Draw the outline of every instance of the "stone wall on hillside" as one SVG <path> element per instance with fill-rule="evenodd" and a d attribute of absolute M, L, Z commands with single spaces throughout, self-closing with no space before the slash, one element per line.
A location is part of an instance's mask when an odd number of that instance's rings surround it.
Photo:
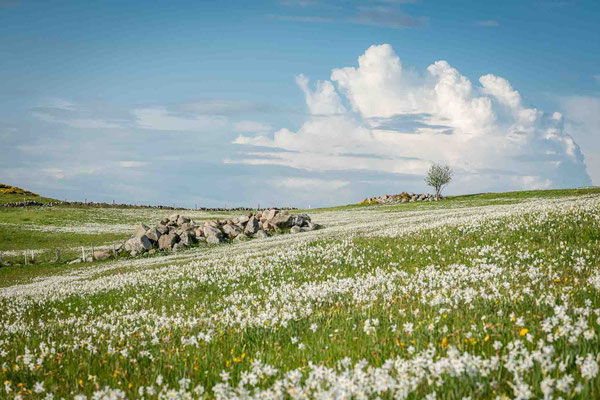
<path fill-rule="evenodd" d="M 435 195 L 427 194 L 423 193 L 419 194 L 405 192 L 401 192 L 403 193 L 391 195 L 387 194 L 383 196 L 373 197 L 369 197 L 357 204 L 386 204 L 407 203 L 421 201 L 436 201 L 444 198 L 442 196 L 438 199 Z"/>

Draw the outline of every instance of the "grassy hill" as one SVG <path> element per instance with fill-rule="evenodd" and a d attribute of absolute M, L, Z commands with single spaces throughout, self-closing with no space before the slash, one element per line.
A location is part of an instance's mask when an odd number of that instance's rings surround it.
<path fill-rule="evenodd" d="M 87 398 L 225 398 L 272 397 L 325 398 L 465 398 L 542 398 L 549 393 L 565 398 L 600 398 L 600 344 L 600 188 L 455 196 L 441 202 L 338 207 L 308 211 L 323 230 L 134 259 L 128 258 L 70 266 L 50 262 L 54 246 L 73 247 L 74 257 L 79 245 L 98 246 L 127 237 L 136 222 L 155 222 L 170 211 L 147 209 L 90 208 L 73 206 L 0 209 L 0 238 L 12 237 L 12 241 L 0 240 L 3 251 L 31 249 L 41 250 L 35 265 L 0 267 L 0 380 L 10 397 L 43 398 L 47 392 L 66 399 L 82 393 Z M 235 216 L 239 213 L 182 212 L 197 220 Z"/>
<path fill-rule="evenodd" d="M 0 204 L 9 203 L 14 203 L 26 201 L 35 201 L 43 203 L 56 202 L 57 200 L 51 198 L 43 197 L 38 194 L 21 188 L 0 183 Z"/>

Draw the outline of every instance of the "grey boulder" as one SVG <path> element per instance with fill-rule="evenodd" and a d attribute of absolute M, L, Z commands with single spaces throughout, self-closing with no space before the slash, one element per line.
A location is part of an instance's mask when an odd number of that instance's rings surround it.
<path fill-rule="evenodd" d="M 205 226 L 203 229 L 204 236 L 208 238 L 209 237 L 213 236 L 220 237 L 223 235 L 221 231 L 215 227 L 209 226 Z"/>
<path fill-rule="evenodd" d="M 110 258 L 111 255 L 110 250 L 98 250 L 100 251 L 95 251 L 93 254 L 93 258 L 96 260 L 105 260 L 109 258 Z"/>
<path fill-rule="evenodd" d="M 243 215 L 239 217 L 238 216 L 237 222 L 238 224 L 246 226 L 244 225 L 249 221 L 250 217 L 247 215 Z"/>
<path fill-rule="evenodd" d="M 155 228 L 161 235 L 166 234 L 169 232 L 169 228 L 164 224 L 161 224 L 155 227 Z"/>
<path fill-rule="evenodd" d="M 222 236 L 221 237 L 215 236 L 207 236 L 206 239 L 206 243 L 211 244 L 218 244 L 223 242 L 224 240 Z"/>
<path fill-rule="evenodd" d="M 268 221 L 273 219 L 278 213 L 280 211 L 273 209 L 271 209 L 264 212 L 263 211 L 262 218 L 263 218 Z"/>
<path fill-rule="evenodd" d="M 223 232 L 228 236 L 231 238 L 233 238 L 237 236 L 241 233 L 242 233 L 241 229 L 235 225 L 230 225 L 228 224 L 223 226 Z"/>
<path fill-rule="evenodd" d="M 135 253 L 137 254 L 145 252 L 152 248 L 152 244 L 150 240 L 144 235 L 140 236 L 142 237 L 137 237 L 131 238 L 125 242 L 125 247 L 124 245 L 125 250 L 131 253 Z"/>
<path fill-rule="evenodd" d="M 268 237 L 268 235 L 264 230 L 260 229 L 254 235 L 254 237 L 262 239 Z"/>
<path fill-rule="evenodd" d="M 173 248 L 174 244 L 176 244 L 179 238 L 178 237 L 175 233 L 169 233 L 171 234 L 163 235 L 159 238 L 158 243 L 159 249 L 164 250 L 170 250 Z"/>
<path fill-rule="evenodd" d="M 278 228 L 284 228 L 292 226 L 293 216 L 287 213 L 278 213 L 274 218 L 269 221 L 269 224 Z"/>
<path fill-rule="evenodd" d="M 257 232 L 260 229 L 259 222 L 253 215 L 248 221 L 245 228 L 244 233 L 248 235 L 249 234 L 253 234 Z"/>
<path fill-rule="evenodd" d="M 146 231 L 145 236 L 153 242 L 157 242 L 159 239 L 161 235 L 161 232 L 157 231 L 159 230 L 155 228 L 151 228 Z"/>
<path fill-rule="evenodd" d="M 311 220 L 307 213 L 302 213 L 295 216 L 294 226 L 295 225 L 302 227 L 307 225 Z"/>
<path fill-rule="evenodd" d="M 189 223 L 190 221 L 190 219 L 189 218 L 182 215 L 180 215 L 177 220 L 177 225 L 181 226 L 182 225 L 185 223 Z"/>
<path fill-rule="evenodd" d="M 174 252 L 185 250 L 187 247 L 187 246 L 180 242 L 174 244 L 173 249 Z"/>
<path fill-rule="evenodd" d="M 245 241 L 249 240 L 250 238 L 249 236 L 243 233 L 234 238 L 234 242 L 238 242 Z"/>
<path fill-rule="evenodd" d="M 180 235 L 180 243 L 182 243 L 184 245 L 189 247 L 190 246 L 195 242 L 195 236 L 190 232 L 186 232 L 188 231 L 184 232 Z"/>
<path fill-rule="evenodd" d="M 133 237 L 136 238 L 138 238 L 144 235 L 145 235 L 146 231 L 150 228 L 144 224 L 140 224 L 136 226 Z"/>

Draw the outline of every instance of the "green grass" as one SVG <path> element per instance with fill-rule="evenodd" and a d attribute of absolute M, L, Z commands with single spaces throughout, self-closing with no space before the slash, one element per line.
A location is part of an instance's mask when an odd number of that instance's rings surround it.
<path fill-rule="evenodd" d="M 373 208 L 380 209 L 384 208 L 394 211 L 411 211 L 431 209 L 463 207 L 483 206 L 499 204 L 512 204 L 536 198 L 555 198 L 596 194 L 600 194 L 600 187 L 587 187 L 585 188 L 542 190 L 499 192 L 495 193 L 483 193 L 449 196 L 438 202 L 420 202 L 389 204 L 350 204 L 348 205 L 302 210 L 304 212 L 314 212 L 343 211 L 357 209 L 366 209 Z"/>
<path fill-rule="evenodd" d="M 169 279 L 139 283 L 133 278 L 144 269 L 134 266 L 108 272 L 101 277 L 122 276 L 136 282 L 131 286 L 24 304 L 0 299 L 0 322 L 8 326 L 29 325 L 28 334 L 0 332 L 0 350 L 6 351 L 7 366 L 0 368 L 0 382 L 8 381 L 25 396 L 37 398 L 27 391 L 40 381 L 59 398 L 84 392 L 88 397 L 104 385 L 123 390 L 128 398 L 138 398 L 139 386 L 154 386 L 159 374 L 170 388 L 179 388 L 179 379 L 186 378 L 209 389 L 221 381 L 220 372 L 227 371 L 234 386 L 257 358 L 283 372 L 297 368 L 306 379 L 310 362 L 333 369 L 346 356 L 354 363 L 365 359 L 370 367 L 380 368 L 387 359 L 409 360 L 432 345 L 438 358 L 447 356 L 450 347 L 486 359 L 508 354 L 508 343 L 523 342 L 522 359 L 536 351 L 538 340 L 547 340 L 548 333 L 585 323 L 596 337 L 592 340 L 558 335 L 550 344 L 557 364 L 549 371 L 534 361 L 522 374 L 537 399 L 543 396 L 539 383 L 547 376 L 556 380 L 570 373 L 582 385 L 579 392 L 562 393 L 564 398 L 600 398 L 600 376 L 583 381 L 577 357 L 600 354 L 599 328 L 594 311 L 600 309 L 600 294 L 588 281 L 600 269 L 600 223 L 596 209 L 543 211 L 472 224 L 439 227 L 400 237 L 345 237 L 317 241 L 281 255 L 251 257 L 236 265 L 232 259 L 215 260 L 213 264 L 193 264 L 183 269 L 152 267 L 149 276 L 163 277 L 175 271 Z M 370 207 L 383 210 L 419 210 L 516 203 L 528 199 L 600 194 L 600 188 L 521 192 L 456 196 L 440 202 L 379 206 L 350 206 L 316 210 L 352 212 Z M 514 372 L 503 366 L 489 375 L 444 375 L 438 398 L 480 398 L 513 397 Z M 0 213 L 0 221 L 23 224 L 69 225 L 82 222 L 136 220 L 127 212 L 107 213 L 75 208 Z M 15 236 L 12 243 L 0 241 L 0 248 L 44 248 L 96 240 L 100 243 L 122 237 L 47 233 L 0 225 L 0 237 Z M 0 268 L 0 285 L 67 272 L 70 267 L 46 265 Z M 265 323 L 240 326 L 225 317 L 236 313 L 279 317 L 298 312 L 286 325 L 271 318 Z M 41 343 L 53 343 L 57 351 L 45 356 L 39 368 L 27 368 L 22 358 L 26 348 L 38 355 Z M 324 292 L 347 279 L 349 290 L 302 302 L 299 298 L 310 291 Z M 425 379 L 416 386 L 410 398 L 422 398 L 438 387 Z M 182 339 L 211 330 L 213 339 L 194 346 L 182 344 Z M 556 307 L 565 307 L 560 326 L 544 329 L 544 321 L 556 313 Z M 380 321 L 372 333 L 365 331 L 366 320 Z M 275 378 L 260 378 L 259 387 L 268 387 Z M 385 278 L 368 291 L 376 276 Z M 403 328 L 406 323 L 414 324 L 412 333 Z M 494 348 L 496 341 L 503 343 L 502 351 Z M 381 398 L 393 398 L 392 394 L 382 393 Z M 154 360 L 141 355 L 148 351 Z"/>
<path fill-rule="evenodd" d="M 13 284 L 26 282 L 37 276 L 45 276 L 58 274 L 74 268 L 80 267 L 80 265 L 70 265 L 66 263 L 82 256 L 79 246 L 84 246 L 89 253 L 92 246 L 97 247 L 126 239 L 128 234 L 115 234 L 109 233 L 92 235 L 76 233 L 48 232 L 35 231 L 0 225 L 0 252 L 14 251 L 10 254 L 3 254 L 3 262 L 9 261 L 12 265 L 0 267 L 0 287 L 5 287 Z M 25 257 L 24 250 L 43 250 L 43 252 L 34 254 L 34 259 L 28 254 L 28 265 L 25 265 Z M 55 263 L 56 249 L 60 250 L 61 258 L 59 263 Z"/>
<path fill-rule="evenodd" d="M 521 191 L 514 191 L 494 193 L 484 193 L 464 195 L 454 196 L 450 196 L 448 200 L 484 200 L 509 199 L 519 199 L 519 200 L 535 198 L 549 198 L 573 196 L 600 194 L 600 187 L 584 187 L 586 188 L 564 189 L 541 190 Z"/>
<path fill-rule="evenodd" d="M 12 194 L 14 193 L 8 194 L 0 194 L 0 204 L 9 203 L 17 203 L 27 201 L 36 201 L 42 203 L 46 203 L 57 202 L 58 200 L 46 197 L 38 196 L 26 195 Z"/>
<path fill-rule="evenodd" d="M 178 380 L 185 377 L 208 388 L 219 382 L 220 371 L 228 371 L 236 383 L 253 359 L 259 359 L 283 371 L 297 368 L 306 369 L 309 360 L 334 368 L 338 360 L 348 356 L 353 362 L 364 359 L 373 367 L 381 367 L 384 360 L 395 357 L 410 358 L 409 347 L 421 352 L 431 344 L 443 355 L 449 346 L 487 358 L 498 354 L 492 345 L 496 340 L 505 343 L 522 336 L 509 314 L 524 316 L 528 330 L 538 338 L 546 335 L 539 328 L 545 317 L 552 314 L 552 306 L 535 303 L 540 294 L 560 296 L 568 292 L 576 306 L 590 300 L 592 309 L 600 307 L 600 295 L 583 290 L 586 277 L 592 270 L 578 271 L 572 267 L 584 248 L 587 260 L 600 260 L 600 225 L 593 214 L 551 214 L 543 219 L 530 217 L 502 220 L 490 225 L 429 230 L 404 238 L 361 239 L 314 242 L 305 253 L 282 261 L 275 271 L 259 269 L 224 284 L 217 269 L 213 281 L 203 282 L 192 274 L 146 288 L 135 287 L 33 306 L 19 318 L 25 321 L 45 320 L 49 322 L 42 330 L 26 337 L 9 336 L 8 360 L 23 352 L 24 345 L 34 348 L 42 341 L 72 344 L 46 360 L 41 371 L 9 368 L 4 370 L 0 378 L 32 388 L 35 382 L 42 381 L 59 395 L 82 392 L 88 395 L 103 385 L 120 388 L 130 397 L 136 397 L 139 385 L 153 385 L 159 373 L 170 387 L 178 387 Z M 94 356 L 85 348 L 69 350 L 83 339 L 74 327 L 65 331 L 59 327 L 60 320 L 83 310 L 88 317 L 104 321 L 104 313 L 123 313 L 130 315 L 143 311 L 173 315 L 213 315 L 221 311 L 219 301 L 236 292 L 249 292 L 255 295 L 254 309 L 260 309 L 270 300 L 269 289 L 287 283 L 296 286 L 371 274 L 376 266 L 386 272 L 403 271 L 407 278 L 396 278 L 397 292 L 394 297 L 375 297 L 369 302 L 356 304 L 351 294 L 337 296 L 315 305 L 311 316 L 293 321 L 285 326 L 259 326 L 244 329 L 224 326 L 217 330 L 211 342 L 201 342 L 198 347 L 181 345 L 181 339 L 205 331 L 203 325 L 189 327 L 173 324 L 161 329 L 161 341 L 151 344 L 150 326 L 109 319 L 117 331 L 94 340 L 100 354 Z M 492 299 L 478 298 L 472 303 L 459 302 L 458 307 L 433 307 L 420 302 L 424 294 L 401 285 L 405 279 L 408 285 L 415 273 L 432 265 L 438 266 L 436 273 L 443 275 L 445 267 L 460 263 L 474 269 L 477 257 L 515 272 L 514 276 L 499 278 L 511 284 Z M 448 377 L 444 379 L 446 398 L 458 398 L 469 395 L 478 398 L 490 398 L 512 392 L 510 372 L 502 368 L 497 374 L 475 380 Z M 569 342 L 566 338 L 554 342 L 554 351 L 567 357 L 565 372 L 578 374 L 574 356 L 600 351 L 596 341 Z M 528 271 L 536 266 L 535 259 L 522 258 L 521 254 L 542 254 L 547 265 L 553 265 L 559 279 L 549 275 L 543 280 L 543 293 L 520 292 L 529 286 Z M 600 394 L 600 382 L 596 378 L 583 386 L 578 398 L 597 398 Z M 534 364 L 526 381 L 538 384 L 543 375 L 539 367 Z M 367 334 L 363 329 L 366 318 L 380 320 L 374 334 Z M 454 290 L 469 286 L 490 290 L 486 282 L 455 283 Z M 415 390 L 415 398 L 430 393 L 430 385 L 422 384 Z M 141 350 L 152 353 L 158 360 L 152 362 L 138 355 Z M 414 323 L 414 331 L 408 335 L 403 328 L 406 322 Z M 482 256 L 477 250 L 487 246 L 497 249 Z M 306 346 L 301 352 L 292 340 L 295 336 Z M 526 348 L 533 351 L 535 344 L 525 343 Z M 317 325 L 316 331 L 309 330 L 312 323 Z M 136 334 L 118 335 L 131 330 Z M 125 349 L 130 356 L 119 355 Z M 567 247 L 556 246 L 562 241 Z"/>
<path fill-rule="evenodd" d="M 119 233 L 107 233 L 94 235 L 78 233 L 48 232 L 21 229 L 17 227 L 7 226 L 0 225 L 0 237 L 2 237 L 2 241 L 0 241 L 0 251 L 17 250 L 22 250 L 49 249 L 47 250 L 62 249 L 77 246 L 96 247 L 119 240 L 123 240 L 130 235 Z"/>

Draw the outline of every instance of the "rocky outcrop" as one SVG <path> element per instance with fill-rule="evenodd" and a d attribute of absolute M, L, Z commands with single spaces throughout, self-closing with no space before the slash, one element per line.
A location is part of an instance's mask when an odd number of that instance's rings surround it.
<path fill-rule="evenodd" d="M 403 192 L 399 194 L 388 195 L 390 194 L 383 195 L 385 196 L 371 197 L 367 198 L 358 204 L 385 204 L 408 203 L 422 201 L 435 201 L 439 200 L 435 195 L 427 194 L 423 193 L 419 194 Z M 440 199 L 444 199 L 441 196 Z"/>
<path fill-rule="evenodd" d="M 287 233 L 297 233 L 314 230 L 320 228 L 317 224 L 313 224 L 310 217 L 305 213 L 295 214 L 276 209 L 254 212 L 249 212 L 234 219 L 220 220 L 193 221 L 188 217 L 178 214 L 173 214 L 160 220 L 159 224 L 153 227 L 142 224 L 136 226 L 132 236 L 120 248 L 134 256 L 147 252 L 153 252 L 157 249 L 169 251 L 179 251 L 197 244 L 217 244 L 232 241 L 238 242 L 254 238 L 263 239 L 273 235 Z"/>

